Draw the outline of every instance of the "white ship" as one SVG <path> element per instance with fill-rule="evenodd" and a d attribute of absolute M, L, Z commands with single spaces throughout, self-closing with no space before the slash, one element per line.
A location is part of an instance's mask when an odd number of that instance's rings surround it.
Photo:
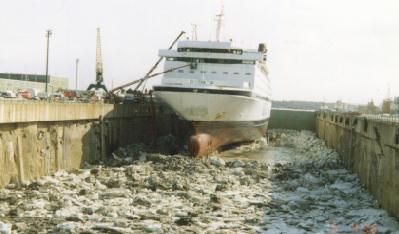
<path fill-rule="evenodd" d="M 257 51 L 233 47 L 232 41 L 224 42 L 220 41 L 221 18 L 218 25 L 217 39 L 213 41 L 199 41 L 195 40 L 179 41 L 176 50 L 160 50 L 158 55 L 166 58 L 164 65 L 165 71 L 186 65 L 191 65 L 164 74 L 161 85 L 154 86 L 154 94 L 173 109 L 178 115 L 190 124 L 192 131 L 187 145 L 191 155 L 196 156 L 205 155 L 223 146 L 234 143 L 253 141 L 264 136 L 266 132 L 271 108 L 271 92 L 270 83 L 267 75 L 266 58 L 267 50 L 265 44 L 259 44 Z"/>

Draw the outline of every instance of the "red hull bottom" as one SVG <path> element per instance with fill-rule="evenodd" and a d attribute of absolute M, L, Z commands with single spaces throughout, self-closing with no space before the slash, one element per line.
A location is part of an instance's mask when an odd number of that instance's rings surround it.
<path fill-rule="evenodd" d="M 191 122 L 190 124 L 193 130 L 188 142 L 188 149 L 192 157 L 199 157 L 207 155 L 216 150 L 221 148 L 221 147 L 236 143 L 253 141 L 265 136 L 268 124 L 268 120 L 262 120 L 264 121 L 248 122 Z"/>

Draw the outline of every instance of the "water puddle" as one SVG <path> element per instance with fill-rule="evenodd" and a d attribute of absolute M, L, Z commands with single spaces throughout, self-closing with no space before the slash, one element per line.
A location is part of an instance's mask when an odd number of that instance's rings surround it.
<path fill-rule="evenodd" d="M 248 161 L 255 160 L 267 163 L 272 165 L 277 163 L 284 164 L 290 161 L 291 157 L 294 153 L 294 149 L 287 147 L 263 146 L 258 147 L 254 149 L 250 144 L 245 146 L 237 147 L 237 148 L 229 150 L 219 153 L 219 156 L 226 161 L 233 160 L 237 160 Z"/>

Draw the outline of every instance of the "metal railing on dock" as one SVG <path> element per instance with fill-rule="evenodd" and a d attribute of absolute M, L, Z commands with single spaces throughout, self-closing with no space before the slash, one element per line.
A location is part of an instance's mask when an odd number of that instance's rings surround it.
<path fill-rule="evenodd" d="M 364 114 L 360 116 L 370 120 L 374 120 L 382 122 L 391 123 L 395 123 L 395 124 L 399 123 L 399 115 L 395 115 L 375 114 L 376 115 L 368 114 Z"/>

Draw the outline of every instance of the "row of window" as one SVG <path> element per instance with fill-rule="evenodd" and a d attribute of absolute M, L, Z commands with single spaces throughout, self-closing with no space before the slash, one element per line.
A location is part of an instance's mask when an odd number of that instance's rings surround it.
<path fill-rule="evenodd" d="M 26 74 L 5 73 L 0 73 L 0 78 L 12 80 L 30 81 L 34 82 L 38 82 L 45 83 L 46 81 L 46 76 L 44 75 Z M 50 75 L 49 77 L 49 81 L 51 79 Z"/>
<path fill-rule="evenodd" d="M 234 72 L 230 74 L 239 75 L 241 74 L 238 72 Z M 178 70 L 178 73 L 183 73 L 186 71 L 182 70 Z M 207 71 L 201 71 L 199 72 L 203 74 L 208 73 Z M 217 72 L 215 71 L 211 71 L 213 72 L 208 72 L 212 74 L 217 74 Z M 252 75 L 252 73 L 246 72 L 248 73 L 243 73 L 246 75 Z M 194 70 L 190 70 L 189 73 L 195 73 L 195 71 Z M 223 74 L 227 74 L 226 75 L 230 73 L 228 72 L 223 72 Z"/>
<path fill-rule="evenodd" d="M 243 52 L 243 50 L 241 49 L 221 49 L 203 48 L 178 48 L 178 52 L 198 52 L 215 53 L 223 53 L 240 54 L 240 56 Z"/>
<path fill-rule="evenodd" d="M 167 57 L 166 60 L 169 61 L 177 61 L 193 63 L 205 63 L 224 64 L 255 64 L 255 61 L 253 60 L 242 60 L 224 59 L 219 59 L 201 58 L 195 58 L 177 57 Z"/>

